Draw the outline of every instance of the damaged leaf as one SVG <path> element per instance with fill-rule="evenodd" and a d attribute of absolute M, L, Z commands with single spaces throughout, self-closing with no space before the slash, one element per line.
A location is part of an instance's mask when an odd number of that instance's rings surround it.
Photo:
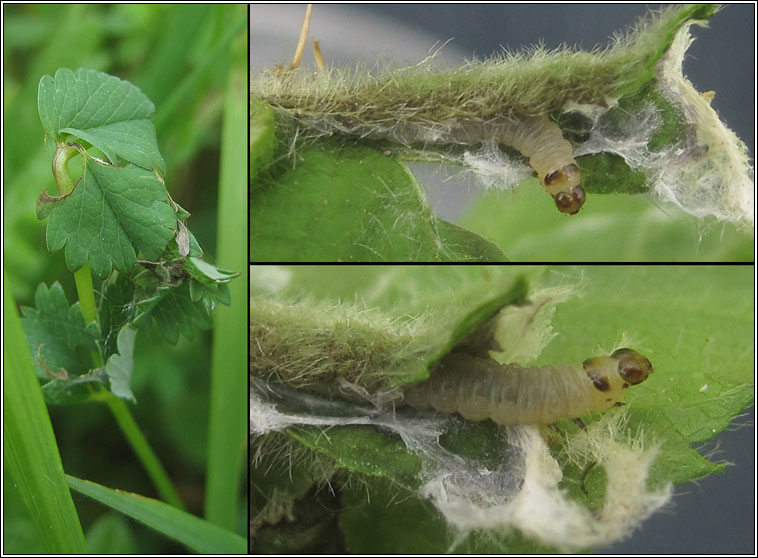
<path fill-rule="evenodd" d="M 85 173 L 77 187 L 51 213 L 47 228 L 47 245 L 52 254 L 65 247 L 66 264 L 73 272 L 88 263 L 94 273 L 104 278 L 114 269 L 128 273 L 136 265 L 138 253 L 148 259 L 158 259 L 177 232 L 177 217 L 168 200 L 166 189 L 152 172 L 133 165 L 118 167 L 103 165 L 88 159 Z"/>
<path fill-rule="evenodd" d="M 69 306 L 61 284 L 55 281 L 49 288 L 43 283 L 39 285 L 35 293 L 35 308 L 22 307 L 22 324 L 38 377 L 43 382 L 48 382 L 54 378 L 65 381 L 87 373 L 89 368 L 80 351 L 84 349 L 84 354 L 97 349 L 96 343 L 99 339 L 99 332 L 95 324 L 85 324 L 78 302 Z"/>

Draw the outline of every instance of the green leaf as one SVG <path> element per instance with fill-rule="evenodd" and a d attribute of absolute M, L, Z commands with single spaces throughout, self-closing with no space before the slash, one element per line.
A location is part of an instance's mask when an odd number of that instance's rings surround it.
<path fill-rule="evenodd" d="M 3 542 L 5 554 L 18 554 L 33 553 L 37 555 L 42 555 L 48 552 L 47 548 L 28 508 L 22 499 L 18 485 L 14 485 L 8 469 L 7 461 L 3 477 L 3 514 L 5 518 L 3 528 Z M 7 420 L 7 414 L 3 419 Z M 9 372 L 6 366 L 6 373 Z M 32 385 L 36 385 L 33 380 Z"/>
<path fill-rule="evenodd" d="M 749 259 L 750 235 L 733 234 L 732 220 L 752 230 L 752 171 L 744 144 L 725 129 L 702 96 L 683 81 L 679 64 L 690 25 L 703 25 L 719 8 L 714 5 L 681 5 L 657 11 L 607 48 L 588 52 L 565 48 L 498 56 L 452 68 L 437 68 L 432 56 L 418 65 L 372 74 L 367 68 L 333 68 L 316 76 L 305 73 L 268 71 L 252 77 L 251 153 L 254 161 L 251 256 L 262 261 L 297 260 L 299 250 L 318 254 L 321 261 L 476 260 L 569 261 L 648 260 L 628 252 L 641 248 L 635 238 L 666 228 L 643 248 L 661 254 L 658 259 Z M 464 245 L 447 253 L 450 239 L 441 225 L 429 225 L 427 216 L 396 199 L 382 205 L 382 197 L 397 195 L 392 169 L 366 164 L 366 173 L 355 172 L 342 162 L 351 157 L 345 149 L 323 171 L 314 159 L 315 145 L 336 155 L 335 140 L 362 146 L 361 164 L 369 161 L 369 156 L 433 161 L 464 166 L 484 184 L 510 188 L 508 192 L 486 193 L 476 214 L 462 224 L 473 239 L 494 239 L 493 249 Z M 514 170 L 511 164 L 492 154 L 498 131 L 491 124 L 506 115 L 546 115 L 555 120 L 580 155 L 577 159 L 588 200 L 581 214 L 569 220 L 559 214 L 534 179 L 520 185 L 502 182 L 498 166 Z M 617 198 L 612 212 L 598 211 L 606 201 L 597 193 L 648 194 L 696 217 L 672 226 L 650 202 L 631 195 Z M 715 257 L 703 257 L 697 225 L 710 216 L 725 224 L 735 244 L 719 245 L 720 230 L 711 231 Z M 608 107 L 608 98 L 619 102 L 613 109 L 589 116 L 592 107 Z M 537 192 L 545 211 L 522 202 Z M 420 229 L 439 235 L 429 250 Z M 508 250 L 522 240 L 530 244 L 516 254 Z M 384 239 L 399 250 L 387 257 Z M 613 240 L 617 249 L 598 251 Z M 650 215 L 636 213 L 642 202 Z M 464 139 L 470 129 L 480 130 L 469 139 Z M 409 241 L 420 244 L 416 252 L 408 245 Z M 532 251 L 533 240 L 543 242 Z M 576 257 L 582 249 L 590 256 Z M 387 206 L 398 208 L 393 216 Z"/>
<path fill-rule="evenodd" d="M 59 405 L 68 405 L 79 404 L 97 400 L 97 388 L 107 389 L 108 385 L 106 375 L 102 369 L 94 369 L 84 374 L 65 379 L 53 379 L 43 385 L 41 389 L 47 403 Z"/>
<path fill-rule="evenodd" d="M 570 274 L 587 287 L 590 296 L 573 298 L 558 306 L 553 323 L 560 336 L 546 348 L 540 359 L 549 362 L 564 359 L 571 361 L 586 358 L 586 350 L 582 349 L 583 339 L 591 338 L 597 346 L 612 347 L 623 341 L 625 335 L 630 336 L 655 366 L 656 372 L 645 383 L 635 387 L 625 398 L 631 413 L 629 429 L 643 428 L 647 436 L 664 444 L 653 472 L 654 480 L 669 479 L 678 482 L 696 479 L 722 469 L 725 464 L 711 462 L 691 447 L 712 438 L 730 425 L 731 421 L 753 402 L 753 370 L 754 349 L 744 343 L 752 336 L 753 313 L 751 307 L 753 270 L 748 266 L 675 266 L 622 268 L 587 266 Z"/>
<path fill-rule="evenodd" d="M 250 362 L 252 373 L 265 373 L 273 360 L 281 362 L 274 368 L 297 382 L 317 382 L 322 385 L 334 385 L 340 380 L 355 382 L 370 390 L 422 380 L 428 376 L 427 368 L 461 335 L 457 330 L 473 310 L 494 300 L 500 303 L 519 298 L 523 286 L 516 286 L 519 276 L 535 272 L 517 267 L 391 267 L 387 268 L 328 266 L 295 268 L 289 286 L 278 294 L 285 300 L 308 293 L 321 299 L 322 303 L 278 303 L 265 297 L 253 297 L 251 336 L 257 331 L 264 337 L 255 346 Z M 373 310 L 363 312 L 349 305 L 343 306 L 342 300 L 352 300 L 357 296 Z M 408 327 L 409 316 L 423 316 L 423 328 Z M 304 371 L 297 362 L 312 362 Z"/>
<path fill-rule="evenodd" d="M 240 486 L 248 445 L 248 385 L 246 375 L 238 373 L 246 368 L 249 339 L 249 306 L 248 281 L 243 279 L 233 283 L 216 284 L 215 301 L 229 306 L 233 298 L 237 303 L 227 308 L 217 308 L 213 318 L 209 401 L 205 499 L 205 518 L 229 529 L 239 525 L 240 495 L 248 492 Z M 228 56 L 230 63 L 223 113 L 217 218 L 216 261 L 225 268 L 245 272 L 249 266 L 247 245 L 249 182 L 248 146 L 239 140 L 248 133 L 249 81 L 249 38 L 247 32 L 247 5 L 228 6 L 227 20 L 228 26 L 242 19 L 245 23 L 230 46 Z M 231 279 L 233 273 L 214 268 L 207 270 L 210 279 L 218 272 L 217 280 Z"/>
<path fill-rule="evenodd" d="M 27 508 L 30 517 L 37 527 L 35 541 L 42 540 L 49 553 L 84 554 L 88 551 L 76 509 L 65 481 L 61 460 L 52 426 L 30 360 L 15 302 L 9 291 L 7 278 L 3 270 L 3 438 L 4 468 Z"/>
<path fill-rule="evenodd" d="M 175 254 L 175 246 L 163 255 L 163 260 L 138 275 L 137 281 L 139 285 L 135 291 L 136 295 L 140 300 L 137 304 L 137 312 L 134 322 L 144 327 L 149 327 L 153 322 L 165 340 L 173 344 L 178 340 L 179 332 L 190 340 L 197 329 L 207 329 L 211 327 L 213 313 L 218 303 L 230 305 L 231 297 L 228 283 L 240 274 L 219 268 L 197 257 L 179 257 L 170 259 Z"/>
<path fill-rule="evenodd" d="M 240 536 L 165 503 L 136 494 L 108 488 L 92 482 L 65 475 L 70 487 L 152 528 L 200 553 L 217 554 L 244 554 L 247 550 L 246 540 Z"/>
<path fill-rule="evenodd" d="M 617 261 L 630 262 L 676 262 L 753 261 L 753 237 L 745 227 L 729 223 L 716 223 L 711 219 L 703 220 L 674 209 L 663 211 L 646 197 L 617 194 L 595 196 L 584 207 L 578 219 L 568 219 L 544 202 L 544 193 L 535 179 L 513 193 L 487 192 L 476 199 L 461 222 L 462 226 L 489 239 L 514 261 L 529 262 Z"/>
<path fill-rule="evenodd" d="M 189 257 L 185 262 L 183 267 L 193 279 L 205 285 L 216 285 L 228 283 L 241 273 L 219 268 L 212 264 L 198 257 Z"/>
<path fill-rule="evenodd" d="M 686 5 L 669 8 L 659 19 L 652 20 L 649 29 L 641 30 L 638 35 L 636 44 L 632 44 L 628 53 L 623 53 L 618 58 L 622 61 L 631 55 L 638 59 L 635 63 L 632 71 L 627 76 L 627 83 L 620 88 L 619 95 L 623 96 L 631 93 L 655 77 L 655 64 L 670 47 L 678 30 L 690 20 L 706 21 L 712 17 L 720 7 L 715 4 Z"/>
<path fill-rule="evenodd" d="M 165 172 L 165 164 L 160 154 L 152 121 L 155 108 L 152 102 L 135 86 L 114 76 L 88 69 L 81 68 L 75 71 L 65 68 L 56 70 L 54 78 L 48 75 L 41 77 L 38 92 L 38 108 L 41 121 L 45 131 L 59 143 L 69 134 L 88 142 L 102 151 L 114 165 L 121 158 L 147 169 L 157 168 L 161 173 Z"/>
<path fill-rule="evenodd" d="M 193 302 L 197 302 L 205 298 L 214 303 L 219 303 L 229 306 L 231 303 L 231 292 L 228 285 L 223 283 L 213 283 L 207 284 L 194 280 L 190 282 L 190 297 Z"/>
<path fill-rule="evenodd" d="M 110 167 L 88 159 L 85 173 L 72 194 L 53 210 L 47 229 L 48 248 L 53 254 L 64 247 L 67 266 L 74 272 L 88 262 L 93 272 L 100 277 L 107 277 L 114 267 L 120 271 L 129 272 L 136 264 L 138 252 L 147 260 L 159 259 L 169 241 L 175 237 L 178 225 L 175 213 L 168 201 L 166 189 L 153 172 L 131 165 L 124 167 Z"/>
<path fill-rule="evenodd" d="M 414 489 L 419 487 L 422 468 L 422 461 L 417 454 L 409 451 L 399 437 L 389 436 L 378 430 L 349 426 L 344 426 L 331 430 L 329 437 L 324 437 L 319 428 L 305 427 L 289 431 L 291 436 L 305 445 L 333 459 L 338 467 L 357 473 L 374 477 L 383 477 L 402 487 Z"/>
<path fill-rule="evenodd" d="M 117 351 L 117 337 L 122 328 L 134 320 L 138 309 L 135 299 L 138 295 L 135 283 L 128 275 L 116 272 L 101 283 L 99 299 L 97 303 L 98 309 L 98 318 L 103 340 L 103 356 L 106 360 Z"/>
<path fill-rule="evenodd" d="M 61 206 L 64 202 L 73 192 L 73 190 L 61 196 L 52 196 L 44 189 L 36 201 L 36 215 L 39 220 L 45 220 L 53 211 L 53 210 Z"/>
<path fill-rule="evenodd" d="M 340 513 L 339 522 L 345 534 L 347 549 L 353 554 L 439 554 L 448 552 L 453 538 L 449 532 L 443 517 L 437 512 L 432 504 L 419 498 L 410 492 L 401 490 L 382 479 L 366 479 L 366 487 L 371 491 L 372 497 L 367 501 L 363 486 L 358 490 L 347 487 L 340 495 L 344 507 Z M 384 510 L 393 510 L 386 514 Z"/>
<path fill-rule="evenodd" d="M 251 201 L 251 258 L 256 261 L 469 261 L 504 260 L 502 253 L 485 239 L 469 234 L 437 218 L 429 207 L 422 189 L 405 166 L 381 151 L 357 146 L 338 146 L 325 148 L 304 147 L 297 152 L 298 163 L 261 187 L 253 190 Z"/>
<path fill-rule="evenodd" d="M 55 282 L 49 288 L 44 284 L 40 284 L 35 293 L 35 308 L 22 308 L 22 324 L 38 378 L 44 382 L 48 382 L 54 379 L 69 380 L 88 372 L 92 364 L 83 360 L 77 351 L 81 346 L 86 352 L 97 350 L 96 342 L 99 338 L 99 332 L 95 324 L 85 324 L 78 302 L 69 307 L 63 288 L 59 283 Z"/>
<path fill-rule="evenodd" d="M 261 101 L 252 98 L 250 108 L 250 158 L 251 188 L 255 188 L 259 183 L 258 177 L 261 172 L 270 165 L 273 159 L 275 143 L 275 123 L 273 111 L 269 105 Z"/>
<path fill-rule="evenodd" d="M 367 478 L 359 485 L 347 486 L 340 493 L 340 501 L 343 505 L 339 515 L 339 523 L 344 533 L 348 550 L 353 554 L 505 554 L 557 554 L 556 549 L 540 545 L 515 533 L 511 533 L 507 536 L 480 536 L 476 534 L 462 537 L 450 531 L 443 517 L 431 503 L 406 490 L 401 489 L 380 478 Z M 365 498 L 368 491 L 370 498 Z"/>
<path fill-rule="evenodd" d="M 110 389 L 112 393 L 118 397 L 136 402 L 136 400 L 131 390 L 130 384 L 133 367 L 133 356 L 136 333 L 136 329 L 128 326 L 121 329 L 117 336 L 118 354 L 111 355 L 105 366 L 105 372 L 110 381 Z"/>
<path fill-rule="evenodd" d="M 190 282 L 185 282 L 175 288 L 158 290 L 157 294 L 152 298 L 138 303 L 140 315 L 134 322 L 139 326 L 149 328 L 155 328 L 166 341 L 172 344 L 177 343 L 180 333 L 187 339 L 192 339 L 198 329 L 209 329 L 212 324 L 213 301 L 205 297 L 197 301 L 193 301 L 190 291 Z"/>
<path fill-rule="evenodd" d="M 528 286 L 523 277 L 519 277 L 510 289 L 485 302 L 473 310 L 456 324 L 449 341 L 439 356 L 443 356 L 465 340 L 481 326 L 489 321 L 507 305 L 522 304 L 528 302 Z"/>
<path fill-rule="evenodd" d="M 95 322 L 85 325 L 78 302 L 69 307 L 62 288 L 56 281 L 49 289 L 43 283 L 39 286 L 35 295 L 36 308 L 24 308 L 22 322 L 30 349 L 36 357 L 34 361 L 38 376 L 43 384 L 42 391 L 47 401 L 53 404 L 73 404 L 89 401 L 96 397 L 97 387 L 107 389 L 120 398 L 134 400 L 130 385 L 134 344 L 136 330 L 128 326 L 123 315 L 116 310 L 119 290 L 116 286 L 117 278 L 113 277 L 111 281 L 104 283 L 104 292 L 114 297 L 100 309 L 100 316 L 104 318 L 108 328 L 105 342 Z M 99 351 L 99 346 L 103 346 L 102 354 L 108 358 L 104 368 L 92 369 L 91 353 Z M 132 302 L 125 305 L 130 316 L 134 314 Z"/>
<path fill-rule="evenodd" d="M 137 539 L 131 527 L 127 518 L 114 512 L 109 512 L 97 518 L 87 531 L 86 535 L 88 544 L 91 552 L 99 555 L 116 554 L 121 555 L 138 554 Z"/>

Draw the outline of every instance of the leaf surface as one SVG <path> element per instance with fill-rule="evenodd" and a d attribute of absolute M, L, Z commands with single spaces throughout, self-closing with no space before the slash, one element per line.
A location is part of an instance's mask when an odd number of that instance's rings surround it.
<path fill-rule="evenodd" d="M 114 165 L 121 158 L 147 169 L 157 168 L 161 173 L 165 172 L 165 164 L 159 150 L 152 120 L 155 110 L 153 103 L 134 85 L 117 77 L 93 70 L 81 68 L 75 71 L 65 68 L 59 68 L 53 77 L 46 75 L 40 80 L 38 92 L 38 109 L 43 128 L 58 142 L 63 141 L 70 134 L 91 144 L 101 150 Z"/>
<path fill-rule="evenodd" d="M 125 327 L 120 330 L 117 338 L 118 354 L 111 355 L 105 366 L 105 372 L 110 381 L 111 392 L 118 397 L 136 402 L 130 386 L 130 382 L 133 369 L 133 357 L 136 333 L 136 329 L 132 327 Z"/>
<path fill-rule="evenodd" d="M 77 350 L 80 346 L 87 350 L 96 350 L 95 340 L 100 336 L 95 325 L 86 326 L 78 302 L 69 306 L 61 284 L 55 281 L 49 288 L 44 284 L 40 284 L 35 293 L 35 308 L 22 307 L 22 324 L 38 378 L 46 382 L 56 378 L 70 378 L 87 372 L 88 368 L 81 363 L 77 355 Z"/>
<path fill-rule="evenodd" d="M 167 342 L 175 344 L 178 340 L 180 334 L 188 339 L 192 339 L 198 329 L 209 329 L 212 324 L 211 312 L 213 307 L 213 301 L 203 297 L 197 301 L 192 300 L 189 281 L 173 289 L 161 290 L 152 298 L 139 303 L 140 315 L 136 321 L 138 325 L 150 328 L 154 327 Z"/>
<path fill-rule="evenodd" d="M 118 397 L 134 401 L 130 383 L 133 366 L 133 354 L 136 329 L 129 326 L 128 320 L 134 313 L 134 305 L 129 302 L 122 306 L 130 309 L 125 313 L 116 309 L 134 291 L 127 288 L 131 282 L 127 280 L 117 281 L 115 277 L 112 281 L 104 283 L 104 292 L 113 298 L 100 309 L 100 317 L 106 324 L 107 332 L 104 339 L 96 322 L 85 324 L 78 302 L 69 306 L 61 285 L 56 282 L 48 288 L 44 283 L 40 285 L 35 294 L 36 308 L 22 308 L 22 326 L 31 352 L 38 377 L 42 383 L 42 391 L 48 403 L 57 404 L 70 404 L 91 401 L 96 395 L 96 386 L 110 391 Z M 103 368 L 93 368 L 91 354 L 96 352 L 108 360 Z"/>
<path fill-rule="evenodd" d="M 284 171 L 271 182 L 261 177 L 262 186 L 251 193 L 251 258 L 259 261 L 504 261 L 504 255 L 487 240 L 437 218 L 429 206 L 423 191 L 406 166 L 378 150 L 357 146 L 331 146 L 325 149 L 305 147 L 296 155 L 300 160 L 295 167 Z"/>
<path fill-rule="evenodd" d="M 65 482 L 63 467 L 51 422 L 30 362 L 31 355 L 27 349 L 21 322 L 16 309 L 16 303 L 10 293 L 8 278 L 3 269 L 3 461 L 4 473 L 9 481 L 3 491 L 5 514 L 12 507 L 19 512 L 22 504 L 26 513 L 11 513 L 4 517 L 3 552 L 9 551 L 6 545 L 14 543 L 14 523 L 27 514 L 36 527 L 33 531 L 33 547 L 44 545 L 42 552 L 68 554 L 82 554 L 88 551 L 75 505 Z M 27 552 L 25 548 L 17 546 L 19 552 Z M 14 500 L 18 501 L 19 506 L 13 506 Z"/>
<path fill-rule="evenodd" d="M 230 531 L 160 501 L 132 493 L 113 489 L 88 481 L 67 475 L 66 478 L 71 488 L 116 510 L 201 553 L 218 554 L 242 554 L 246 552 L 247 544 L 244 538 Z"/>
<path fill-rule="evenodd" d="M 112 167 L 88 159 L 85 173 L 73 192 L 51 214 L 47 230 L 48 249 L 53 253 L 66 246 L 65 254 L 67 266 L 74 272 L 89 262 L 92 271 L 101 277 L 107 277 L 113 268 L 127 273 L 136 265 L 138 252 L 144 259 L 158 260 L 169 242 L 175 236 L 178 225 L 176 214 L 169 203 L 165 187 L 152 172 L 136 166 Z"/>

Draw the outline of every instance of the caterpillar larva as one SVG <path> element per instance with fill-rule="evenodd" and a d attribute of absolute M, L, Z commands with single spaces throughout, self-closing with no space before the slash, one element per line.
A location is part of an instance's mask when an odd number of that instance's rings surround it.
<path fill-rule="evenodd" d="M 569 214 L 576 214 L 585 202 L 586 194 L 580 183 L 579 169 L 573 157 L 573 149 L 570 143 L 564 139 L 560 128 L 544 116 L 512 120 L 498 129 L 495 137 L 501 144 L 512 147 L 529 159 L 529 164 L 535 171 L 539 180 L 547 192 L 552 196 L 559 211 Z"/>
<path fill-rule="evenodd" d="M 404 391 L 404 402 L 416 408 L 432 408 L 443 413 L 458 413 L 468 420 L 477 421 L 489 419 L 500 425 L 531 424 L 551 424 L 560 418 L 577 418 L 592 411 L 604 411 L 615 405 L 628 387 L 643 382 L 654 369 L 649 360 L 632 349 L 624 348 L 615 351 L 612 355 L 589 358 L 581 365 L 524 367 L 514 364 L 501 364 L 492 359 L 454 352 L 446 356 L 432 373 L 431 378 L 422 383 L 411 386 Z"/>

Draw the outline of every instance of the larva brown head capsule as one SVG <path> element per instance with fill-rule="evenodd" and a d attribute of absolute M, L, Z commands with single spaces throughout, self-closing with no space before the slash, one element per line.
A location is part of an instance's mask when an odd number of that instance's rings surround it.
<path fill-rule="evenodd" d="M 632 349 L 625 348 L 616 350 L 611 356 L 589 358 L 583 362 L 583 367 L 594 388 L 591 392 L 592 404 L 592 410 L 601 411 L 609 409 L 622 397 L 623 393 L 629 386 L 638 384 L 645 380 L 653 371 L 653 366 L 648 359 Z"/>
<path fill-rule="evenodd" d="M 544 187 L 553 197 L 558 210 L 564 213 L 572 215 L 578 213 L 586 199 L 586 193 L 580 183 L 580 173 L 577 165 L 572 163 L 550 173 L 544 179 Z"/>
<path fill-rule="evenodd" d="M 618 373 L 621 377 L 632 385 L 638 384 L 645 380 L 654 371 L 651 363 L 648 359 L 632 349 L 623 348 L 615 351 L 611 356 L 619 361 L 618 368 Z"/>

